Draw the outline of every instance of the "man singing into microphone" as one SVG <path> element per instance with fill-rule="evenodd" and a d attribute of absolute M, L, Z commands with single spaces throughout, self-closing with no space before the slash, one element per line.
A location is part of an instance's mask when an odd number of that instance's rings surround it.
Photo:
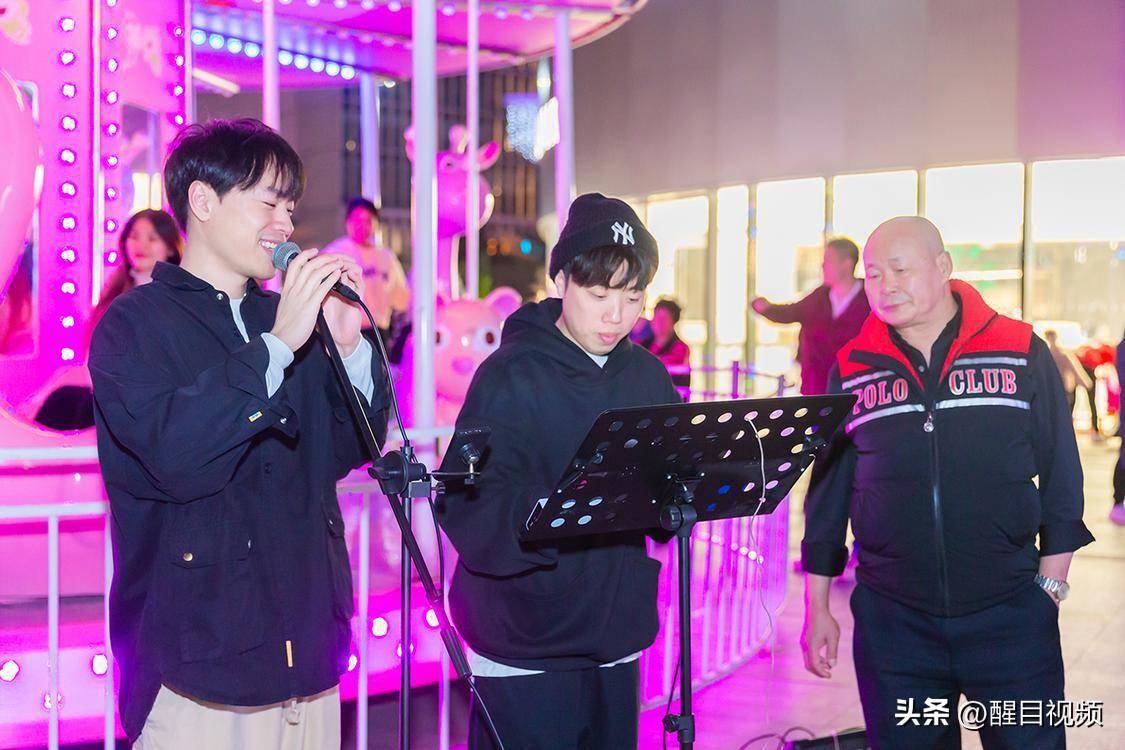
<path fill-rule="evenodd" d="M 451 613 L 471 651 L 470 662 L 478 689 L 506 748 L 524 750 L 624 750 L 637 746 L 638 654 L 652 643 L 657 631 L 656 589 L 659 564 L 646 555 L 643 533 L 628 533 L 577 538 L 555 546 L 522 545 L 517 535 L 537 499 L 547 497 L 599 414 L 608 409 L 680 402 L 679 396 L 662 362 L 627 337 L 644 307 L 646 290 L 658 267 L 657 243 L 627 203 L 595 193 L 577 197 L 551 256 L 550 271 L 561 297 L 522 307 L 505 322 L 499 349 L 482 363 L 470 387 L 457 424 L 484 422 L 493 431 L 478 483 L 464 491 L 445 494 L 440 522 L 460 555 L 450 592 Z M 475 704 L 469 732 L 469 750 L 491 750 L 495 745 Z"/>
<path fill-rule="evenodd" d="M 157 263 L 152 282 L 114 300 L 93 335 L 90 360 L 101 466 L 111 505 L 115 572 L 109 601 L 113 651 L 121 666 L 121 718 L 134 747 L 149 750 L 201 748 L 324 748 L 340 746 L 339 675 L 348 655 L 354 606 L 350 571 L 335 483 L 367 458 L 318 333 L 313 330 L 320 310 L 325 318 L 378 442 L 386 436 L 386 374 L 360 333 L 361 310 L 329 292 L 337 280 L 362 294 L 362 273 L 353 259 L 304 251 L 289 266 L 280 295 L 262 290 L 258 282 L 273 277 L 272 252 L 293 232 L 292 211 L 304 188 L 303 164 L 286 140 L 255 119 L 191 125 L 178 135 L 164 169 L 168 201 L 186 236 L 181 266 Z"/>

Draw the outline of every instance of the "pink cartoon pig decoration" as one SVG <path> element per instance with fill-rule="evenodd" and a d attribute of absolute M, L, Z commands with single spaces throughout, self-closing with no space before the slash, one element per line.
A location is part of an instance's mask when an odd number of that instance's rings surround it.
<path fill-rule="evenodd" d="M 464 125 L 454 125 L 449 132 L 450 150 L 438 152 L 436 161 L 437 203 L 437 256 L 435 265 L 437 281 L 436 291 L 450 299 L 460 297 L 461 285 L 456 251 L 458 239 L 465 234 L 467 227 L 467 175 L 470 158 L 475 158 L 482 172 L 497 162 L 500 152 L 499 143 L 492 141 L 481 146 L 475 155 L 467 154 L 468 132 Z M 494 206 L 494 198 L 488 183 L 482 176 L 478 183 L 480 216 L 479 225 L 485 224 L 490 217 Z M 414 136 L 412 127 L 404 133 L 408 158 L 414 160 Z"/>
<path fill-rule="evenodd" d="M 521 305 L 522 299 L 517 291 L 509 287 L 500 287 L 481 300 L 462 299 L 449 302 L 439 297 L 436 313 L 434 351 L 434 375 L 436 395 L 435 410 L 435 424 L 440 425 L 453 425 L 461 409 L 471 381 L 481 362 L 499 347 L 503 321 Z M 413 424 L 412 394 L 408 393 L 412 378 L 413 348 L 415 343 L 413 337 L 408 340 L 403 353 L 403 368 L 398 379 L 399 396 L 402 401 L 403 417 L 408 425 Z"/>

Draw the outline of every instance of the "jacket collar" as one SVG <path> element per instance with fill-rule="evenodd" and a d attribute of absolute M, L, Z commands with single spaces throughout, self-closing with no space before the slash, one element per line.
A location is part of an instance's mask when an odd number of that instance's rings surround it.
<path fill-rule="evenodd" d="M 152 275 L 154 280 L 178 289 L 189 291 L 214 291 L 214 287 L 206 281 L 195 276 L 180 266 L 165 262 L 157 262 Z M 264 296 L 268 294 L 258 283 L 255 279 L 248 279 L 246 286 L 247 295 L 252 293 Z"/>
<path fill-rule="evenodd" d="M 890 327 L 873 313 L 868 316 L 859 333 L 850 345 L 847 355 L 847 361 L 869 363 L 872 358 L 885 361 L 889 358 L 914 377 L 915 381 L 921 386 L 920 379 L 904 353 L 893 341 Z M 941 378 L 946 375 L 950 366 L 967 341 L 982 331 L 998 315 L 984 300 L 978 291 L 967 283 L 959 280 L 950 280 L 950 291 L 959 298 L 961 303 L 961 326 L 942 367 Z"/>

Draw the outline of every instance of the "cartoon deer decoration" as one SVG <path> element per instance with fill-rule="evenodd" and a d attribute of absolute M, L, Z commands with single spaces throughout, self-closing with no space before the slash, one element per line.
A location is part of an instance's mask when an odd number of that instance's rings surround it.
<path fill-rule="evenodd" d="M 494 140 L 482 145 L 476 154 L 468 154 L 468 132 L 465 126 L 457 124 L 449 130 L 450 150 L 438 152 L 436 157 L 437 215 L 436 292 L 450 299 L 459 298 L 462 290 L 457 252 L 459 238 L 467 231 L 467 175 L 471 158 L 475 159 L 482 172 L 492 166 L 498 159 L 500 152 L 499 144 Z M 494 199 L 488 182 L 481 175 L 477 186 L 479 197 L 479 226 L 485 224 L 491 215 L 494 205 Z M 404 137 L 407 157 L 414 162 L 414 132 L 412 127 L 406 130 Z"/>

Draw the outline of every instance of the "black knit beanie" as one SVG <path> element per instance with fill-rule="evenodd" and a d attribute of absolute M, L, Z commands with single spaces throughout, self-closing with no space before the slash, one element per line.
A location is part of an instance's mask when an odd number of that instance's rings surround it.
<path fill-rule="evenodd" d="M 552 279 L 572 260 L 583 253 L 598 248 L 617 245 L 634 246 L 639 254 L 650 253 L 654 257 L 658 256 L 657 244 L 655 239 L 644 226 L 633 209 L 622 200 L 607 197 L 599 193 L 588 193 L 579 196 L 572 202 L 565 225 L 551 254 L 549 272 Z"/>

